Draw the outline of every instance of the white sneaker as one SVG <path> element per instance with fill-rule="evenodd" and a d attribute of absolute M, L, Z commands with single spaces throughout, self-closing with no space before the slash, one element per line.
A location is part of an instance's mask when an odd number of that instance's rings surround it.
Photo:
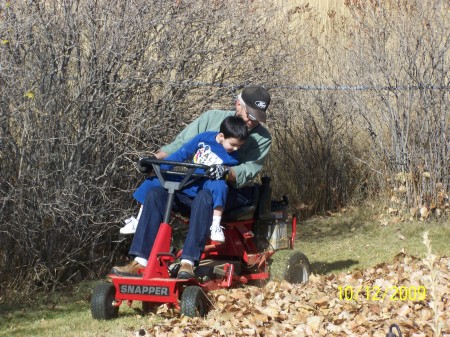
<path fill-rule="evenodd" d="M 211 233 L 210 238 L 213 242 L 214 241 L 222 243 L 225 242 L 225 238 L 223 230 L 224 227 L 223 227 L 219 225 L 214 225 L 214 224 L 210 227 Z"/>
<path fill-rule="evenodd" d="M 136 230 L 138 224 L 138 220 L 133 216 L 129 218 L 124 220 L 125 224 L 125 226 L 121 228 L 120 229 L 120 233 L 123 234 L 134 234 Z"/>

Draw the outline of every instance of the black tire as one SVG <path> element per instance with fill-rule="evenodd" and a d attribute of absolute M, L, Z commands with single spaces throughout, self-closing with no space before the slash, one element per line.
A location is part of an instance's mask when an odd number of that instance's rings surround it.
<path fill-rule="evenodd" d="M 204 292 L 201 287 L 197 286 L 188 286 L 183 292 L 181 298 L 181 308 L 180 312 L 184 315 L 190 317 L 203 317 L 207 314 L 209 307 L 209 300 Z"/>
<path fill-rule="evenodd" d="M 307 283 L 309 278 L 310 270 L 310 264 L 306 256 L 302 253 L 297 251 L 298 252 L 293 252 L 289 258 L 285 268 L 283 276 L 286 281 L 293 284 L 298 283 Z"/>
<path fill-rule="evenodd" d="M 119 309 L 119 307 L 113 305 L 115 298 L 116 290 L 113 284 L 109 283 L 100 283 L 94 288 L 91 300 L 91 311 L 93 319 L 104 320 L 108 320 L 112 319 L 117 318 Z"/>

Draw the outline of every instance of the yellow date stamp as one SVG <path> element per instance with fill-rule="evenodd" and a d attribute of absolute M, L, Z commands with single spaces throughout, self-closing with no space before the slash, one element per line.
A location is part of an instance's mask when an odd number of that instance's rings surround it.
<path fill-rule="evenodd" d="M 423 286 L 391 286 L 383 288 L 375 285 L 371 286 L 366 286 L 362 285 L 356 287 L 348 285 L 349 286 L 338 286 L 338 295 L 340 300 L 351 301 L 363 300 L 372 301 L 382 301 L 386 299 L 393 301 L 421 301 L 426 299 L 426 288 Z"/>

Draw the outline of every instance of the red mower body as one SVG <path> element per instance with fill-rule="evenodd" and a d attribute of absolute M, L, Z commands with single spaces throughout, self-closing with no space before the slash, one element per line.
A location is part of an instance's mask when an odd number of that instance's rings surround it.
<path fill-rule="evenodd" d="M 125 300 L 129 306 L 134 301 L 140 301 L 144 304 L 168 304 L 173 307 L 180 310 L 182 314 L 190 316 L 202 316 L 207 313 L 209 301 L 206 296 L 209 291 L 221 288 L 228 288 L 246 284 L 252 281 L 269 279 L 269 260 L 276 250 L 270 244 L 264 249 L 258 248 L 254 232 L 257 221 L 250 212 L 250 218 L 243 220 L 223 220 L 222 225 L 226 239 L 224 243 L 207 242 L 199 264 L 195 271 L 196 277 L 189 279 L 177 279 L 176 276 L 179 266 L 176 262 L 182 254 L 181 249 L 176 255 L 171 253 L 172 235 L 173 230 L 167 218 L 160 226 L 156 239 L 149 257 L 147 267 L 141 270 L 138 275 L 128 276 L 108 275 L 112 283 L 106 283 L 100 284 L 94 289 L 91 301 L 91 311 L 94 318 L 99 319 L 109 319 L 117 317 L 119 307 Z M 287 267 L 295 271 L 290 278 L 295 281 L 306 282 L 309 271 L 309 262 L 303 254 L 299 257 L 296 251 L 296 258 L 289 261 Z M 297 221 L 294 215 L 290 227 L 291 236 L 287 238 L 288 245 L 287 249 L 292 249 L 297 231 Z M 298 279 L 296 269 L 299 265 L 302 269 L 302 277 Z M 154 165 L 168 162 L 151 159 Z"/>

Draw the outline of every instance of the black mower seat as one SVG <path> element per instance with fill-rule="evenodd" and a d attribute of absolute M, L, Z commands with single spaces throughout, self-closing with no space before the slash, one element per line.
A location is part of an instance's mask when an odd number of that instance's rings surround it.
<path fill-rule="evenodd" d="M 239 221 L 248 220 L 255 218 L 255 214 L 258 207 L 259 195 L 259 191 L 260 185 L 256 184 L 250 188 L 252 188 L 251 194 L 252 196 L 252 203 L 251 205 L 238 208 L 230 210 L 225 210 L 225 211 L 222 217 L 222 221 L 227 222 Z M 189 221 L 190 209 L 186 208 L 181 209 L 175 206 L 172 214 L 187 224 Z"/>
<path fill-rule="evenodd" d="M 225 212 L 223 215 L 223 221 L 228 222 L 245 220 L 249 220 L 253 218 L 256 210 L 256 206 L 250 205 L 252 206 L 248 206 L 236 209 L 228 212 L 229 213 Z"/>
<path fill-rule="evenodd" d="M 259 185 L 255 184 L 252 188 L 252 205 L 246 206 L 239 208 L 231 210 L 225 210 L 225 211 L 222 217 L 222 221 L 227 222 L 247 220 L 254 218 L 259 198 Z"/>

